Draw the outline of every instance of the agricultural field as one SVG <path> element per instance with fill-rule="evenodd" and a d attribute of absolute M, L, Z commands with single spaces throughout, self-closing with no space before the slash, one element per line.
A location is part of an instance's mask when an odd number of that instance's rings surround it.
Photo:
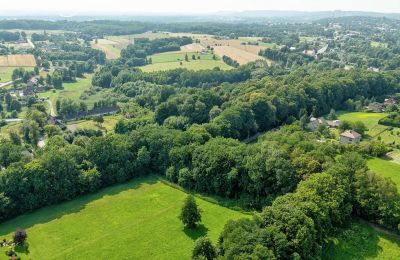
<path fill-rule="evenodd" d="M 158 63 L 150 64 L 139 68 L 144 72 L 147 72 L 162 71 L 175 69 L 180 68 L 185 68 L 189 70 L 195 70 L 193 71 L 211 69 L 218 67 L 223 70 L 228 70 L 233 68 L 222 61 L 220 60 L 190 60 L 189 62 L 183 61 L 181 66 L 180 62 L 172 62 Z"/>
<path fill-rule="evenodd" d="M 200 40 L 200 44 L 205 47 L 209 46 L 214 48 L 215 54 L 221 57 L 225 55 L 235 60 L 240 64 L 245 64 L 253 61 L 260 60 L 266 60 L 266 59 L 258 55 L 261 50 L 266 49 L 266 47 L 254 45 L 244 45 L 242 40 L 221 40 L 213 38 L 205 38 Z"/>
<path fill-rule="evenodd" d="M 83 92 L 91 87 L 91 83 L 92 75 L 88 74 L 87 73 L 86 78 L 77 78 L 77 82 L 67 83 L 63 83 L 63 89 L 57 90 L 50 90 L 46 92 L 40 93 L 39 92 L 38 97 L 49 98 L 53 106 L 54 111 L 55 109 L 56 100 L 59 98 L 73 99 L 74 101 L 81 102 L 80 97 L 83 93 Z"/>
<path fill-rule="evenodd" d="M 36 66 L 36 62 L 35 57 L 31 54 L 17 54 L 15 55 L 8 55 L 0 56 L 0 67 L 34 67 Z"/>
<path fill-rule="evenodd" d="M 334 239 L 333 237 L 332 245 L 324 249 L 324 253 L 322 259 L 335 260 L 353 259 L 353 260 L 376 259 L 400 259 L 400 240 L 392 235 L 386 234 L 375 229 L 364 222 L 354 220 L 347 229 L 342 230 Z"/>
<path fill-rule="evenodd" d="M 113 131 L 115 126 L 119 120 L 123 118 L 122 115 L 106 115 L 108 116 L 103 116 L 104 122 L 102 123 L 98 123 L 92 120 L 81 120 L 68 122 L 67 127 L 69 130 L 74 131 L 80 129 L 87 129 L 100 130 L 106 132 L 111 132 Z"/>
<path fill-rule="evenodd" d="M 338 118 L 338 119 L 352 122 L 359 121 L 360 121 L 364 123 L 368 129 L 370 129 L 375 126 L 378 125 L 378 121 L 382 118 L 383 118 L 388 115 L 384 113 L 377 113 L 357 112 L 353 112 L 339 111 L 341 112 L 337 112 Z"/>
<path fill-rule="evenodd" d="M 264 38 L 260 37 L 239 37 L 238 40 L 244 43 L 255 43 L 259 45 L 257 46 L 260 46 L 273 49 L 278 47 L 280 46 L 275 43 L 269 42 L 268 43 L 261 40 Z"/>
<path fill-rule="evenodd" d="M 203 54 L 195 52 L 174 52 L 170 53 L 169 52 L 165 53 L 157 54 L 149 56 L 148 57 L 149 60 L 151 57 L 152 63 L 164 63 L 168 62 L 185 61 L 185 55 L 188 55 L 189 61 L 193 61 L 192 58 L 193 54 L 195 56 L 196 60 L 201 60 L 199 61 L 208 60 L 213 60 L 213 55 L 211 54 Z M 200 58 L 200 59 L 197 58 L 201 57 Z"/>
<path fill-rule="evenodd" d="M 400 189 L 400 164 L 379 158 L 368 159 L 368 167 L 373 171 L 379 175 L 383 177 L 387 177 L 392 179 L 396 184 L 398 188 L 399 191 Z"/>
<path fill-rule="evenodd" d="M 12 75 L 13 71 L 18 67 L 0 67 L 0 82 L 3 83 L 8 82 L 12 80 Z"/>
<path fill-rule="evenodd" d="M 17 252 L 22 259 L 147 259 L 190 259 L 194 240 L 201 236 L 207 235 L 215 244 L 226 222 L 231 219 L 236 219 L 250 216 L 199 198 L 195 198 L 202 212 L 202 222 L 195 230 L 186 229 L 178 218 L 184 200 L 188 194 L 166 184 L 156 176 L 151 176 L 146 178 L 141 178 L 122 184 L 106 188 L 97 193 L 86 195 L 71 201 L 48 207 L 18 217 L 2 224 L 0 228 L 0 238 L 7 237 L 9 240 L 13 231 L 19 227 L 26 229 L 28 234 L 29 252 Z M 0 259 L 7 259 L 4 253 L 0 251 Z"/>
<path fill-rule="evenodd" d="M 92 43 L 92 47 L 96 49 L 104 51 L 106 55 L 106 58 L 112 60 L 117 59 L 121 56 L 120 55 L 121 50 L 127 46 L 127 43 L 126 45 L 119 42 L 114 41 L 106 39 L 98 39 L 97 42 L 97 44 L 94 40 Z"/>

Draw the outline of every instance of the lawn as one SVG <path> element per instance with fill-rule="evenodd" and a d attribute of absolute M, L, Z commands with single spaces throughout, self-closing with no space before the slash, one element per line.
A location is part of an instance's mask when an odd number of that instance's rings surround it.
<path fill-rule="evenodd" d="M 22 259 L 190 259 L 192 247 L 196 238 L 207 234 L 215 244 L 226 222 L 231 219 L 236 219 L 250 216 L 198 198 L 196 199 L 202 211 L 202 223 L 196 230 L 186 230 L 178 218 L 186 193 L 165 184 L 158 178 L 153 176 L 139 179 L 104 189 L 97 193 L 86 195 L 74 200 L 41 209 L 29 214 L 18 217 L 0 225 L 0 236 L 9 238 L 14 230 L 19 227 L 26 229 L 28 234 L 29 255 L 21 253 Z M 0 252 L 0 259 L 6 259 L 5 255 Z"/>
<path fill-rule="evenodd" d="M 8 123 L 7 125 L 0 127 L 0 138 L 9 138 L 10 131 L 11 132 L 15 132 L 19 133 L 20 128 L 22 125 L 22 123 L 20 122 L 14 122 L 12 123 Z"/>
<path fill-rule="evenodd" d="M 322 259 L 343 260 L 351 259 L 354 260 L 377 259 L 400 259 L 400 240 L 397 239 L 389 235 L 376 231 L 366 223 L 355 220 L 348 228 L 342 231 L 335 237 L 332 245 L 324 249 L 324 254 Z"/>
<path fill-rule="evenodd" d="M 384 113 L 377 113 L 357 112 L 353 112 L 339 111 L 341 112 L 337 112 L 338 118 L 338 119 L 348 121 L 354 122 L 356 121 L 360 121 L 364 123 L 368 129 L 370 129 L 376 125 L 377 125 L 379 120 L 384 117 L 388 115 Z"/>
<path fill-rule="evenodd" d="M 368 160 L 368 167 L 379 175 L 383 177 L 388 177 L 392 179 L 396 184 L 399 190 L 400 190 L 400 164 L 399 164 L 382 159 L 378 158 L 375 158 Z"/>
<path fill-rule="evenodd" d="M 185 61 L 185 56 L 187 53 L 190 62 L 194 60 L 192 60 L 192 55 L 196 55 L 195 56 L 197 60 L 199 56 L 200 57 L 200 61 L 207 60 L 213 60 L 213 55 L 211 54 L 201 54 L 194 52 L 187 52 L 189 53 L 181 52 L 177 53 L 173 52 L 175 53 L 164 53 L 152 55 L 148 57 L 152 59 L 152 64 L 159 63 L 174 62 L 181 61 Z"/>
<path fill-rule="evenodd" d="M 90 74 L 85 76 L 87 77 L 85 78 L 77 78 L 77 81 L 72 83 L 63 83 L 63 89 L 59 90 L 50 90 L 46 92 L 37 94 L 40 97 L 49 97 L 54 107 L 56 103 L 56 100 L 60 98 L 71 99 L 77 102 L 81 102 L 80 97 L 83 93 L 83 92 L 91 87 L 91 83 L 92 75 Z M 55 106 L 54 109 L 55 111 Z"/>
<path fill-rule="evenodd" d="M 232 67 L 224 63 L 223 61 L 219 60 L 190 60 L 189 62 L 183 61 L 181 66 L 180 61 L 174 62 L 154 63 L 140 68 L 144 72 L 162 71 L 175 69 L 180 68 L 185 68 L 191 70 L 203 70 L 212 69 L 216 67 L 218 67 L 223 70 L 233 69 L 232 68 Z"/>
<path fill-rule="evenodd" d="M 122 119 L 124 117 L 121 115 L 108 115 L 110 116 L 105 116 L 103 117 L 104 121 L 102 124 L 97 123 L 92 120 L 83 120 L 68 122 L 68 123 L 67 127 L 71 130 L 73 131 L 77 129 L 87 129 L 100 130 L 108 132 L 113 131 L 116 124 L 117 124 L 118 120 Z"/>

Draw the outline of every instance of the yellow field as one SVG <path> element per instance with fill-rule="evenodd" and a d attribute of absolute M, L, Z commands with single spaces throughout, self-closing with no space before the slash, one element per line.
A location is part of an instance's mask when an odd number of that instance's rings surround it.
<path fill-rule="evenodd" d="M 32 67 L 36 66 L 36 61 L 34 56 L 30 54 L 25 54 L 23 55 L 10 55 L 0 56 L 0 67 Z"/>
<path fill-rule="evenodd" d="M 200 40 L 200 44 L 204 47 L 211 46 L 214 50 L 215 54 L 221 57 L 225 55 L 235 60 L 240 64 L 244 64 L 258 60 L 266 60 L 265 58 L 258 55 L 260 51 L 266 49 L 266 46 L 252 45 L 244 45 L 242 40 L 220 40 L 212 38 L 204 38 Z"/>

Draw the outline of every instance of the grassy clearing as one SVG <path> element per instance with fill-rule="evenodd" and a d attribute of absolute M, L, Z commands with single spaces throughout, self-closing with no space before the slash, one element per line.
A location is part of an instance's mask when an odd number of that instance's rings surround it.
<path fill-rule="evenodd" d="M 377 113 L 357 112 L 353 112 L 339 111 L 341 112 L 337 112 L 338 118 L 338 119 L 352 122 L 359 121 L 363 122 L 366 126 L 369 129 L 378 124 L 378 121 L 382 118 L 383 118 L 388 115 L 384 113 Z"/>
<path fill-rule="evenodd" d="M 206 234 L 215 243 L 226 222 L 231 219 L 236 219 L 248 216 L 244 214 L 198 198 L 196 199 L 203 212 L 203 222 L 196 230 L 186 230 L 178 217 L 186 193 L 165 184 L 156 177 L 151 177 L 139 179 L 104 189 L 99 192 L 87 195 L 71 201 L 41 209 L 29 214 L 23 215 L 0 225 L 0 236 L 9 238 L 14 230 L 18 227 L 26 228 L 28 234 L 29 250 L 29 255 L 21 253 L 22 259 L 190 259 L 191 251 L 195 239 Z M 0 259 L 4 258 L 4 254 L 0 251 Z"/>
<path fill-rule="evenodd" d="M 191 70 L 201 70 L 212 69 L 216 67 L 218 67 L 223 70 L 233 69 L 232 68 L 232 67 L 224 63 L 223 61 L 219 60 L 192 60 L 188 62 L 184 61 L 183 61 L 181 66 L 180 62 L 174 62 L 156 63 L 148 65 L 141 67 L 141 70 L 145 72 L 162 71 L 175 69 L 180 68 L 185 68 Z"/>
<path fill-rule="evenodd" d="M 393 127 L 391 128 L 378 124 L 378 121 L 382 118 L 386 117 L 388 115 L 385 113 L 377 113 L 355 112 L 349 112 L 341 111 L 337 113 L 339 118 L 337 119 L 349 121 L 351 122 L 360 121 L 364 123 L 368 129 L 367 134 L 369 136 L 369 140 L 377 140 L 378 138 L 385 143 L 390 144 L 400 144 L 400 128 Z"/>
<path fill-rule="evenodd" d="M 350 227 L 340 232 L 334 240 L 334 244 L 329 247 L 324 249 L 324 254 L 322 259 L 343 260 L 346 259 L 358 260 L 373 259 L 400 259 L 400 241 L 393 237 L 375 230 L 366 223 L 354 220 L 351 224 Z"/>
<path fill-rule="evenodd" d="M 193 61 L 191 56 L 195 55 L 196 59 L 201 61 L 206 60 L 213 60 L 213 55 L 211 54 L 202 54 L 194 52 L 187 52 L 189 53 L 184 52 L 180 52 L 178 53 L 164 53 L 152 55 L 148 57 L 152 59 L 153 64 L 157 63 L 176 62 L 181 61 L 185 61 L 185 56 L 187 53 L 190 62 Z M 200 59 L 197 58 L 200 57 Z"/>
<path fill-rule="evenodd" d="M 10 131 L 11 132 L 16 132 L 18 133 L 22 124 L 21 122 L 12 122 L 14 123 L 9 123 L 6 125 L 2 127 L 0 127 L 0 138 L 9 138 Z"/>
<path fill-rule="evenodd" d="M 37 95 L 40 97 L 49 97 L 51 102 L 52 102 L 54 107 L 57 99 L 63 98 L 67 99 L 71 99 L 77 102 L 81 102 L 80 97 L 83 93 L 83 92 L 91 87 L 91 82 L 92 76 L 93 75 L 89 74 L 84 78 L 77 78 L 77 81 L 72 83 L 63 83 L 63 89 L 59 90 L 50 90 L 46 92 L 40 93 Z"/>
<path fill-rule="evenodd" d="M 20 67 L 0 67 L 0 81 L 1 83 L 8 82 L 12 80 L 12 74 L 15 69 L 19 68 Z M 28 71 L 34 70 L 33 69 L 33 67 L 25 67 L 24 69 Z"/>
<path fill-rule="evenodd" d="M 369 160 L 368 161 L 368 167 L 379 175 L 383 177 L 387 177 L 392 179 L 396 184 L 399 190 L 400 190 L 400 165 L 396 163 L 379 158 L 374 158 Z"/>
<path fill-rule="evenodd" d="M 388 47 L 388 43 L 384 43 L 375 41 L 371 41 L 371 47 L 378 48 L 386 48 Z"/>
<path fill-rule="evenodd" d="M 69 122 L 67 126 L 70 130 L 85 129 L 101 130 L 102 131 L 109 132 L 113 131 L 115 126 L 119 120 L 123 118 L 122 115 L 108 115 L 110 116 L 105 116 L 103 117 L 104 121 L 102 124 L 97 123 L 92 120 L 85 120 L 73 121 Z"/>

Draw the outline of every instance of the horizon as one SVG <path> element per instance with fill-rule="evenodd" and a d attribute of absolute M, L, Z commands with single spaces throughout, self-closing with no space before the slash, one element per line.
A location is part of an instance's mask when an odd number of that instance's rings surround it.
<path fill-rule="evenodd" d="M 187 16 L 198 15 L 214 15 L 222 13 L 260 12 L 264 11 L 275 12 L 307 12 L 307 13 L 340 11 L 345 12 L 363 12 L 386 13 L 400 13 L 400 6 L 396 0 L 384 0 L 377 2 L 373 0 L 359 1 L 353 1 L 339 0 L 334 2 L 325 0 L 317 2 L 310 0 L 282 0 L 278 2 L 274 1 L 250 0 L 232 2 L 228 0 L 221 0 L 217 1 L 205 0 L 200 4 L 192 0 L 185 1 L 179 0 L 171 0 L 167 2 L 160 0 L 148 0 L 145 2 L 122 0 L 114 0 L 112 6 L 107 0 L 98 0 L 94 6 L 92 2 L 84 2 L 77 0 L 62 1 L 40 0 L 33 2 L 26 0 L 14 0 L 1 8 L 0 12 L 0 16 L 36 16 L 41 15 L 64 16 L 91 16 L 100 15 L 123 16 L 137 15 L 140 16 L 160 16 L 183 15 Z"/>

